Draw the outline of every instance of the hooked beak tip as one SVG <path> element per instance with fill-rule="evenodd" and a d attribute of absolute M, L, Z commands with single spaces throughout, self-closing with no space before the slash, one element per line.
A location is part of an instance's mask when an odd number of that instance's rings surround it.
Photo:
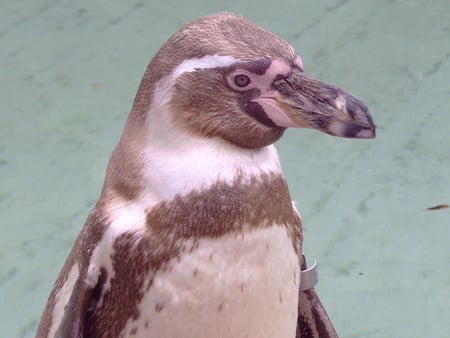
<path fill-rule="evenodd" d="M 354 122 L 344 121 L 336 119 L 331 119 L 325 129 L 326 132 L 332 135 L 347 138 L 352 138 L 371 139 L 376 137 L 376 126 L 373 124 L 363 124 Z"/>
<path fill-rule="evenodd" d="M 375 133 L 376 128 L 368 108 L 363 102 L 349 93 L 338 89 L 340 93 L 336 100 L 341 104 L 337 108 L 339 112 L 331 116 L 328 125 L 328 129 L 332 135 L 351 138 L 375 138 L 376 132 Z"/>

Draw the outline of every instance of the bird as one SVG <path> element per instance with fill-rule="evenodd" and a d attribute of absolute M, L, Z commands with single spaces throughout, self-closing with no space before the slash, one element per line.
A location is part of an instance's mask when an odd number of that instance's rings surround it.
<path fill-rule="evenodd" d="M 207 337 L 264 338 L 337 337 L 336 331 L 313 287 L 301 288 L 305 281 L 302 274 L 307 268 L 302 249 L 303 233 L 300 214 L 292 200 L 274 143 L 280 139 L 287 128 L 311 128 L 334 136 L 352 138 L 374 138 L 376 128 L 368 109 L 362 101 L 344 90 L 317 80 L 305 73 L 302 59 L 288 42 L 239 15 L 224 12 L 205 16 L 184 25 L 165 42 L 146 68 L 121 136 L 110 157 L 101 194 L 74 243 L 50 294 L 37 329 L 36 337 Z"/>

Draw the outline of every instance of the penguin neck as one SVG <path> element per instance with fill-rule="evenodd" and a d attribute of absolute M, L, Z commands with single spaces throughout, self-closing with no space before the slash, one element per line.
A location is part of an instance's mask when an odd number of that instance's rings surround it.
<path fill-rule="evenodd" d="M 231 144 L 219 138 L 212 138 L 208 139 L 192 136 L 181 140 L 176 140 L 168 144 L 159 140 L 151 140 L 138 150 L 135 144 L 129 143 L 123 138 L 114 151 L 109 164 L 105 184 L 103 195 L 140 204 L 148 208 L 163 201 L 170 201 L 176 196 L 182 196 L 194 191 L 208 189 L 211 185 L 221 182 L 230 184 L 238 178 L 244 182 L 255 179 L 264 174 L 277 174 L 282 175 L 278 154 L 274 146 L 272 145 L 256 149 L 244 149 Z"/>

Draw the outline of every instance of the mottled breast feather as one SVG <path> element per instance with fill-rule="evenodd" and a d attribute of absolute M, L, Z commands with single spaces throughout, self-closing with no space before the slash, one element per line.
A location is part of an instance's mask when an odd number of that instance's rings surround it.
<path fill-rule="evenodd" d="M 231 185 L 220 181 L 208 188 L 177 196 L 172 201 L 165 201 L 148 210 L 147 229 L 143 236 L 138 238 L 132 233 L 125 233 L 116 239 L 114 245 L 113 265 L 115 273 L 110 289 L 103 295 L 102 305 L 98 308 L 94 298 L 87 314 L 86 329 L 87 336 L 100 337 L 108 337 L 117 336 L 125 326 L 128 318 L 137 318 L 140 314 L 137 306 L 143 296 L 143 290 L 148 290 L 151 286 L 151 281 L 144 285 L 146 276 L 152 271 L 168 269 L 170 260 L 177 259 L 183 252 L 196 250 L 196 244 L 199 239 L 218 237 L 228 233 L 240 233 L 278 224 L 287 228 L 292 241 L 293 249 L 300 256 L 302 237 L 300 219 L 297 213 L 293 209 L 287 185 L 283 177 L 279 175 L 264 174 L 259 178 L 254 177 L 246 181 L 239 176 Z"/>

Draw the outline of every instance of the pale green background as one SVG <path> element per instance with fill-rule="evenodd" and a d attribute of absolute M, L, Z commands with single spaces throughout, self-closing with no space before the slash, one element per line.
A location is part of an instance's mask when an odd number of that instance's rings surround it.
<path fill-rule="evenodd" d="M 346 140 L 307 130 L 292 130 L 277 144 L 293 196 L 302 212 L 305 229 L 305 250 L 310 260 L 317 258 L 320 265 L 320 282 L 317 289 L 341 337 L 450 337 L 450 209 L 426 212 L 427 207 L 450 202 L 450 2 L 446 0 L 248 1 L 102 1 L 38 0 L 12 1 L 0 0 L 0 227 L 0 337 L 32 337 L 52 284 L 78 232 L 99 194 L 108 157 L 118 138 L 146 65 L 162 43 L 183 23 L 202 15 L 225 10 L 239 13 L 288 40 L 303 58 L 307 72 L 317 78 L 346 88 L 367 103 L 378 126 L 376 140 Z"/>

